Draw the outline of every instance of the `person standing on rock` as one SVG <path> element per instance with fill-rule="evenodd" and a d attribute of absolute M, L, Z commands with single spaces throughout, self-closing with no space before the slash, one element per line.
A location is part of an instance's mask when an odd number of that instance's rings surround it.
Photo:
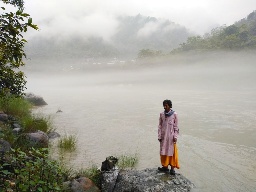
<path fill-rule="evenodd" d="M 175 168 L 179 169 L 178 154 L 178 150 L 176 145 L 177 139 L 179 133 L 178 122 L 178 118 L 177 114 L 172 108 L 172 104 L 171 100 L 164 100 L 163 102 L 164 112 L 160 113 L 159 123 L 158 128 L 158 140 L 160 143 L 160 156 L 162 167 L 158 167 L 158 170 L 163 172 L 167 172 L 169 171 L 168 167 L 170 164 L 171 168 L 170 173 L 171 175 L 175 175 Z"/>

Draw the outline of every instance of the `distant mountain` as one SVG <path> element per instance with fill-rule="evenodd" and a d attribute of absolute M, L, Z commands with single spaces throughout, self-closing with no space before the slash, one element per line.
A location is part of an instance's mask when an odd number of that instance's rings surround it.
<path fill-rule="evenodd" d="M 104 41 L 102 38 L 96 37 L 92 37 L 85 40 L 74 35 L 70 39 L 66 39 L 62 41 L 57 41 L 55 37 L 51 38 L 38 36 L 30 40 L 26 47 L 28 56 L 32 58 L 63 58 L 68 57 L 81 58 L 90 58 L 94 57 L 98 58 L 109 57 L 136 57 L 140 49 L 146 49 L 161 50 L 165 52 L 168 52 L 177 47 L 182 43 L 186 41 L 188 37 L 192 35 L 189 30 L 184 27 L 165 19 L 159 19 L 152 17 L 147 17 L 140 15 L 121 17 L 117 18 L 119 23 L 117 31 L 108 42 Z"/>
<path fill-rule="evenodd" d="M 172 22 L 168 20 L 162 19 L 157 19 L 153 17 L 147 17 L 140 15 L 133 17 L 122 17 L 118 18 L 120 24 L 118 31 L 112 39 L 115 46 L 120 50 L 121 50 L 121 54 L 129 53 L 132 54 L 137 54 L 139 50 L 144 49 L 149 49 L 167 51 L 167 52 L 179 46 L 179 44 L 185 42 L 188 37 L 192 35 L 185 27 L 179 25 Z"/>
<path fill-rule="evenodd" d="M 188 38 L 186 43 L 182 43 L 179 47 L 171 52 L 177 52 L 195 50 L 205 50 L 228 49 L 237 49 L 235 50 L 244 49 L 256 49 L 256 11 L 254 11 L 247 16 L 247 17 L 240 20 L 229 26 L 222 26 L 211 30 L 211 32 L 206 34 L 203 36 L 193 36 Z"/>

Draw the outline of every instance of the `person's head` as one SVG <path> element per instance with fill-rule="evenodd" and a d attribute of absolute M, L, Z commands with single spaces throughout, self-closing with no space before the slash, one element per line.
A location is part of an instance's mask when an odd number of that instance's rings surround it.
<path fill-rule="evenodd" d="M 167 99 L 163 101 L 163 106 L 165 110 L 165 112 L 169 112 L 172 107 L 172 103 L 171 100 L 167 100 Z"/>

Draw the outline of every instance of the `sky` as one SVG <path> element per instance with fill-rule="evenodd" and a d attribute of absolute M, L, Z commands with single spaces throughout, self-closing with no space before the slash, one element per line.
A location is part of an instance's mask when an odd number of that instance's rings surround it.
<path fill-rule="evenodd" d="M 84 36 L 97 35 L 107 40 L 113 35 L 114 35 L 118 26 L 117 16 L 134 16 L 138 14 L 145 16 L 149 16 L 163 19 L 167 19 L 178 24 L 179 24 L 200 35 L 210 31 L 212 28 L 224 25 L 224 24 L 229 25 L 245 17 L 254 10 L 256 10 L 256 0 L 76 0 L 72 1 L 68 0 L 25 0 L 25 11 L 31 15 L 34 23 L 38 25 L 40 29 L 41 35 L 59 35 L 67 37 L 73 33 L 80 34 Z"/>

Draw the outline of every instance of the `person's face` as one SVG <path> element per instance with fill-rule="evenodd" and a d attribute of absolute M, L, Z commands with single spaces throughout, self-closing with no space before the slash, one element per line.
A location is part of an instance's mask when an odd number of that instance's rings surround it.
<path fill-rule="evenodd" d="M 165 112 L 169 112 L 170 110 L 170 106 L 167 104 L 165 104 L 163 105 Z"/>

